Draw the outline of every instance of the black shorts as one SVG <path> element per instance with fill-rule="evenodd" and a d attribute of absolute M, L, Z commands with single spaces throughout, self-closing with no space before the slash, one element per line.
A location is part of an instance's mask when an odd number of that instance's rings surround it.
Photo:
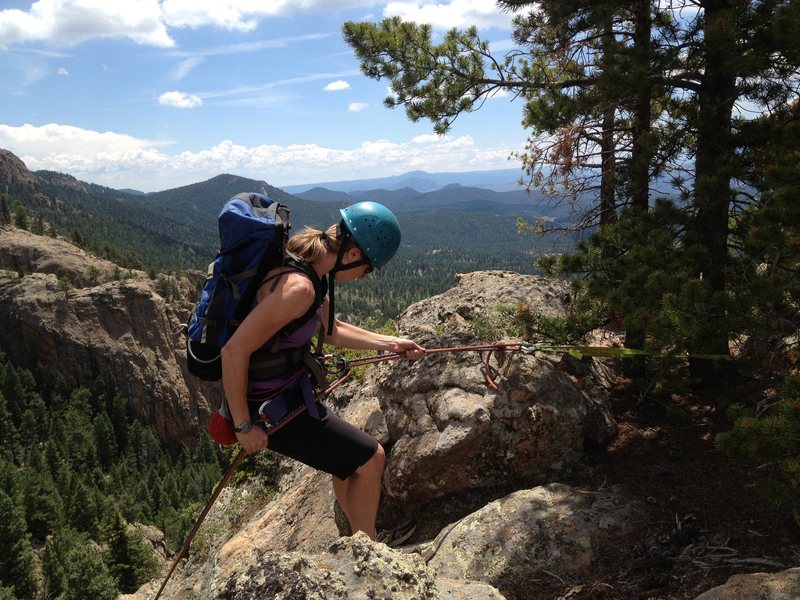
<path fill-rule="evenodd" d="M 281 454 L 299 461 L 307 465 L 342 479 L 347 479 L 361 466 L 370 460 L 376 452 L 378 444 L 374 438 L 341 418 L 322 404 L 317 403 L 321 419 L 315 419 L 305 411 L 277 431 L 269 435 L 268 448 Z"/>

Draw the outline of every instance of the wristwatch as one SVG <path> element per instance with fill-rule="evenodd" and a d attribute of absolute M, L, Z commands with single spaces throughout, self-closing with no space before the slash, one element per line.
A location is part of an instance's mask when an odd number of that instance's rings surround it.
<path fill-rule="evenodd" d="M 252 427 L 252 423 L 250 419 L 244 421 L 237 427 L 233 430 L 237 433 L 246 433 L 250 431 Z"/>

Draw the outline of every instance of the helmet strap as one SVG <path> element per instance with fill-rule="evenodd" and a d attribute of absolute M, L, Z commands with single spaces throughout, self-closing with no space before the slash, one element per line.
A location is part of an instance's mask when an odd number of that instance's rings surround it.
<path fill-rule="evenodd" d="M 342 221 L 337 227 L 337 238 L 341 240 L 336 262 L 333 269 L 328 274 L 328 290 L 329 308 L 327 336 L 332 335 L 335 313 L 335 274 L 340 271 L 348 270 L 364 264 L 361 260 L 344 266 L 342 260 L 346 251 L 348 243 L 353 236 Z"/>

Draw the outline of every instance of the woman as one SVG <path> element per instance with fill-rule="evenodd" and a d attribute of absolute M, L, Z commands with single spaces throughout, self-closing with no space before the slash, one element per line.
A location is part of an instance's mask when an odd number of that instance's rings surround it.
<path fill-rule="evenodd" d="M 424 356 L 426 350 L 411 340 L 378 334 L 341 321 L 328 313 L 326 300 L 311 277 L 328 278 L 329 285 L 363 278 L 375 268 L 382 268 L 398 250 L 401 231 L 396 218 L 385 206 L 371 202 L 361 202 L 340 211 L 343 221 L 324 232 L 309 228 L 289 239 L 288 251 L 314 267 L 310 275 L 297 268 L 281 266 L 269 272 L 258 292 L 254 307 L 221 351 L 224 392 L 239 444 L 248 454 L 267 447 L 332 475 L 335 495 L 354 532 L 363 531 L 373 539 L 377 538 L 375 527 L 384 463 L 384 450 L 375 439 L 340 418 L 322 404 L 315 404 L 270 436 L 257 423 L 270 401 L 263 402 L 280 384 L 285 388 L 287 383 L 253 382 L 248 375 L 250 357 L 259 347 L 274 347 L 279 332 L 306 313 L 315 302 L 319 303 L 318 314 L 327 334 L 324 341 L 338 347 L 402 353 L 409 360 Z M 312 320 L 277 342 L 281 349 L 304 346 L 316 334 L 317 324 Z M 308 389 L 308 373 L 304 372 L 298 382 L 289 381 L 290 387 L 285 396 L 290 409 L 303 405 L 303 388 Z"/>

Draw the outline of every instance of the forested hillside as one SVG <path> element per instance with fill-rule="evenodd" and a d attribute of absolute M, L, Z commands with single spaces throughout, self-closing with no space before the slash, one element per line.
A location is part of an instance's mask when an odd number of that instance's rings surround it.
<path fill-rule="evenodd" d="M 120 191 L 79 181 L 67 175 L 45 171 L 29 174 L 24 185 L 11 180 L 0 198 L 6 207 L 7 219 L 41 234 L 44 230 L 68 237 L 83 248 L 126 267 L 142 269 L 153 274 L 205 270 L 218 248 L 217 216 L 225 201 L 240 192 L 262 192 L 290 207 L 293 232 L 305 227 L 324 228 L 339 221 L 339 208 L 358 200 L 352 197 L 343 203 L 308 200 L 287 194 L 267 183 L 225 174 L 204 182 L 146 195 Z M 381 323 L 396 316 L 411 303 L 449 288 L 456 273 L 489 268 L 535 273 L 537 257 L 562 251 L 574 246 L 574 238 L 554 234 L 546 238 L 519 234 L 517 220 L 537 221 L 547 206 L 520 203 L 521 195 L 514 195 L 513 203 L 497 203 L 498 194 L 487 190 L 450 187 L 444 203 L 458 206 L 437 206 L 435 194 L 420 194 L 414 190 L 386 192 L 401 223 L 403 238 L 397 257 L 376 275 L 337 290 L 337 312 L 354 321 L 373 319 Z M 6 152 L 7 161 L 18 161 L 18 170 L 25 170 L 20 160 Z M 375 190 L 370 197 L 381 201 L 382 192 Z"/>
<path fill-rule="evenodd" d="M 126 398 L 118 392 L 112 378 L 99 377 L 91 389 L 43 388 L 35 371 L 10 363 L 0 351 L 0 541 L 0 598 L 59 598 L 65 600 L 113 597 L 118 591 L 131 592 L 155 574 L 157 563 L 150 547 L 145 545 L 140 533 L 127 527 L 127 523 L 151 523 L 163 530 L 167 544 L 173 551 L 180 543 L 221 473 L 220 457 L 209 438 L 204 437 L 192 454 L 186 448 L 171 452 L 157 439 L 153 427 L 131 419 Z M 38 576 L 34 562 L 42 566 Z"/>

